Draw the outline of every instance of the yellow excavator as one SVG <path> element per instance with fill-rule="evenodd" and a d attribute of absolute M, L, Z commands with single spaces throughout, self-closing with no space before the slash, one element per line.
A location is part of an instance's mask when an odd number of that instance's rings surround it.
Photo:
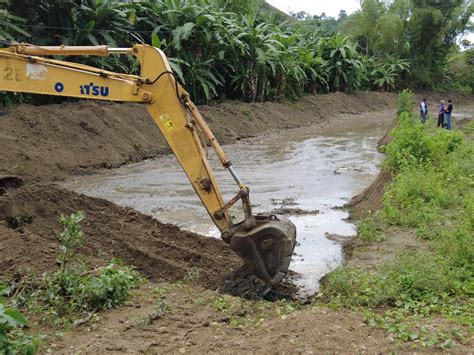
<path fill-rule="evenodd" d="M 213 221 L 219 229 L 223 240 L 250 265 L 253 274 L 265 282 L 266 291 L 281 281 L 288 271 L 296 239 L 296 228 L 285 216 L 272 214 L 253 214 L 249 197 L 249 190 L 240 179 L 232 164 L 187 93 L 171 70 L 168 60 L 162 51 L 152 46 L 138 44 L 130 48 L 110 48 L 106 46 L 39 46 L 23 43 L 10 45 L 0 50 L 0 91 L 20 92 L 123 102 L 135 102 L 144 104 L 172 150 Z M 89 66 L 51 58 L 51 56 L 86 56 L 134 55 L 140 63 L 140 76 L 112 72 Z M 228 203 L 224 202 L 207 157 L 208 143 L 212 146 L 224 168 L 228 170 L 238 186 L 237 194 Z M 228 210 L 241 199 L 244 219 L 237 223 L 233 222 Z"/>

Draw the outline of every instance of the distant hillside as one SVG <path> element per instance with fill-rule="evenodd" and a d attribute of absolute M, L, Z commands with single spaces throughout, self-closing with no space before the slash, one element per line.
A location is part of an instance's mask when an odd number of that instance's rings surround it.
<path fill-rule="evenodd" d="M 260 10 L 262 14 L 270 14 L 274 15 L 276 14 L 277 16 L 282 22 L 287 21 L 295 21 L 295 18 L 267 3 L 268 2 L 263 2 L 263 3 Z"/>

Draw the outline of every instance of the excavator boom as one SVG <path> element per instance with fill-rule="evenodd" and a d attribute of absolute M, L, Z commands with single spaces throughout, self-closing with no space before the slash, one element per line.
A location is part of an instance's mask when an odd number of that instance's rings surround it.
<path fill-rule="evenodd" d="M 295 243 L 296 230 L 293 224 L 283 216 L 269 214 L 253 215 L 249 197 L 249 189 L 243 184 L 233 166 L 186 91 L 179 83 L 172 71 L 165 55 L 161 50 L 147 45 L 136 45 L 131 48 L 111 48 L 104 46 L 68 47 L 70 46 L 44 47 L 27 44 L 16 44 L 0 50 L 0 91 L 7 91 L 43 94 L 90 99 L 143 103 L 163 135 L 209 214 L 212 219 L 221 232 L 224 240 L 249 263 L 254 274 L 265 282 L 268 289 L 282 279 L 287 273 Z M 112 72 L 85 65 L 44 57 L 58 55 L 66 56 L 77 55 L 107 56 L 112 54 L 134 55 L 140 63 L 140 75 L 130 75 Z M 230 172 L 238 187 L 237 195 L 225 204 L 207 158 L 206 149 L 209 142 L 224 167 Z M 229 208 L 239 200 L 241 200 L 245 219 L 239 223 L 234 224 L 228 213 Z"/>

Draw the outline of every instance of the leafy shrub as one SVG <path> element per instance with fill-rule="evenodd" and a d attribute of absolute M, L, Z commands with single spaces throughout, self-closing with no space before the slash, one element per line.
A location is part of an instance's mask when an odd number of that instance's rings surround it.
<path fill-rule="evenodd" d="M 16 309 L 6 306 L 4 300 L 0 297 L 0 354 L 35 354 L 39 348 L 40 337 L 34 336 L 26 336 L 21 329 L 28 325 L 26 318 Z M 0 284 L 0 295 L 2 294 L 5 287 Z"/>
<path fill-rule="evenodd" d="M 68 216 L 61 216 L 60 221 L 65 227 L 60 237 L 63 244 L 58 259 L 61 266 L 57 272 L 43 274 L 39 279 L 31 275 L 20 283 L 17 287 L 15 302 L 37 312 L 42 314 L 42 319 L 48 323 L 55 325 L 67 325 L 74 322 L 81 322 L 88 318 L 97 311 L 108 309 L 121 305 L 129 298 L 131 290 L 137 287 L 140 281 L 139 274 L 131 268 L 119 265 L 115 262 L 110 262 L 107 266 L 88 271 L 86 267 L 76 256 L 76 248 L 83 243 L 83 234 L 79 223 L 84 220 L 85 215 L 82 211 Z"/>
<path fill-rule="evenodd" d="M 361 239 L 368 242 L 375 241 L 381 241 L 385 239 L 383 232 L 385 225 L 382 214 L 378 212 L 368 216 L 357 225 L 357 236 Z"/>
<path fill-rule="evenodd" d="M 457 131 L 437 130 L 434 135 L 428 134 L 426 126 L 414 121 L 412 115 L 407 112 L 402 112 L 399 117 L 397 128 L 392 131 L 393 139 L 386 148 L 386 156 L 385 166 L 397 172 L 407 166 L 415 166 L 427 163 L 438 165 L 442 163 L 449 158 L 447 155 L 456 151 L 463 145 L 463 137 L 461 133 Z"/>
<path fill-rule="evenodd" d="M 390 223 L 403 226 L 416 227 L 424 223 L 434 222 L 438 217 L 440 208 L 447 208 L 453 205 L 456 201 L 456 197 L 446 186 L 446 181 L 444 176 L 439 174 L 431 167 L 420 167 L 416 168 L 408 168 L 396 177 L 395 182 L 386 187 L 386 192 L 384 196 L 384 203 L 383 207 L 385 216 Z"/>
<path fill-rule="evenodd" d="M 411 113 L 413 109 L 414 102 L 413 97 L 413 92 L 407 89 L 404 89 L 399 95 L 399 106 L 398 115 L 399 115 L 404 112 L 409 113 Z"/>

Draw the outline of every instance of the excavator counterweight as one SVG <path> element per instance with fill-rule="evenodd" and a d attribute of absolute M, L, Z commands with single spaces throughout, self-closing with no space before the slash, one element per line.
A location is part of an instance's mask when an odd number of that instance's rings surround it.
<path fill-rule="evenodd" d="M 268 290 L 285 276 L 289 267 L 296 237 L 296 228 L 286 217 L 272 214 L 252 214 L 249 196 L 249 190 L 241 180 L 229 159 L 185 90 L 180 84 L 172 71 L 165 55 L 161 50 L 147 45 L 136 45 L 131 48 L 110 48 L 106 46 L 51 46 L 45 47 L 28 44 L 13 44 L 0 50 L 0 91 L 9 91 L 42 94 L 89 99 L 140 103 L 144 105 L 166 140 L 210 216 L 222 234 L 222 239 L 250 265 L 254 275 L 264 281 Z M 112 72 L 89 66 L 45 57 L 58 55 L 65 56 L 80 56 L 84 55 L 105 56 L 119 54 L 134 55 L 140 63 L 140 75 L 131 75 Z M 224 202 L 207 157 L 207 147 L 210 143 L 225 169 L 229 171 L 238 186 L 238 192 L 228 203 Z M 245 219 L 234 224 L 227 211 L 241 199 Z"/>

